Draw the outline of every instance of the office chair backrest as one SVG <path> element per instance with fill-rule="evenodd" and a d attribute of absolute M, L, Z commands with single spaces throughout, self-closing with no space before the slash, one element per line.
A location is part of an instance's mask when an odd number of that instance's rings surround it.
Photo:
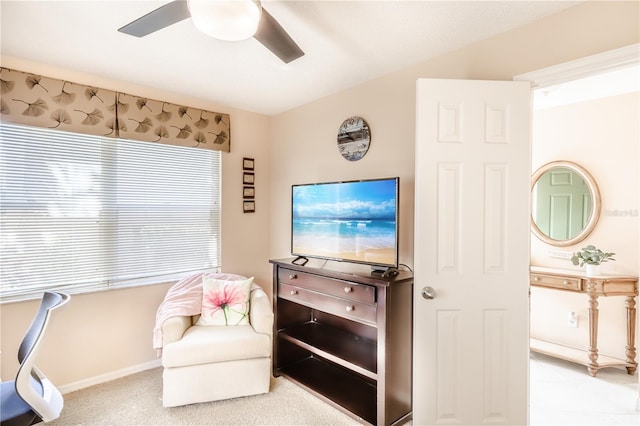
<path fill-rule="evenodd" d="M 22 340 L 18 352 L 18 359 L 20 364 L 23 364 L 24 359 L 31 353 L 39 342 L 42 335 L 47 325 L 50 311 L 65 304 L 69 300 L 70 296 L 64 293 L 52 292 L 44 292 L 44 294 L 39 308 L 30 326 Z"/>
<path fill-rule="evenodd" d="M 39 309 L 22 341 L 18 351 L 18 357 L 20 365 L 15 382 L 15 386 L 17 393 L 25 402 L 31 406 L 33 411 L 45 422 L 53 420 L 59 416 L 63 406 L 63 399 L 59 390 L 33 365 L 45 330 L 48 324 L 51 311 L 69 302 L 70 296 L 64 293 L 54 292 L 45 292 L 42 299 Z"/>

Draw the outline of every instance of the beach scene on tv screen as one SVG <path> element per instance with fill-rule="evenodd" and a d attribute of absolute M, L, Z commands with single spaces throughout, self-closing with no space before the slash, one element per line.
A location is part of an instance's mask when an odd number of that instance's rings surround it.
<path fill-rule="evenodd" d="M 292 196 L 292 253 L 296 255 L 322 257 L 383 265 L 396 265 L 396 180 L 377 180 L 371 181 L 351 182 L 294 186 Z"/>

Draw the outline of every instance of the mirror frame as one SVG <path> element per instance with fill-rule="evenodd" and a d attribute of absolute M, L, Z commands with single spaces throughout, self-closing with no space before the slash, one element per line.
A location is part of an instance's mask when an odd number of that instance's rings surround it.
<path fill-rule="evenodd" d="M 543 174 L 555 168 L 567 168 L 581 176 L 587 185 L 592 196 L 592 209 L 587 224 L 583 230 L 574 237 L 566 240 L 560 240 L 552 239 L 541 231 L 537 225 L 531 211 L 531 230 L 539 239 L 545 243 L 553 246 L 562 247 L 573 245 L 585 239 L 594 229 L 600 217 L 601 203 L 601 198 L 598 186 L 592 175 L 585 169 L 581 166 L 573 162 L 567 161 L 553 161 L 542 166 L 533 174 L 532 179 L 530 195 L 532 196 L 536 184 Z"/>

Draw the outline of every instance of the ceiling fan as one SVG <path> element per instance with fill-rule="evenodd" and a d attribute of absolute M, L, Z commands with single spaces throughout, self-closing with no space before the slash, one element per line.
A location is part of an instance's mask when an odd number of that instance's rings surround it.
<path fill-rule="evenodd" d="M 288 63 L 304 55 L 302 50 L 275 19 L 261 5 L 258 0 L 245 0 L 245 2 L 220 1 L 212 0 L 207 1 L 199 0 L 174 0 L 121 27 L 117 31 L 138 37 L 143 37 L 154 32 L 191 17 L 197 28 L 213 37 L 228 40 L 239 40 L 252 37 L 257 40 L 284 62 Z M 214 16 L 213 9 L 220 6 L 227 9 L 248 6 L 250 15 L 254 18 L 254 28 L 240 37 L 215 35 L 202 26 L 210 26 L 210 22 L 215 19 L 220 19 L 221 24 L 229 29 L 231 20 L 228 16 Z M 208 16 L 199 16 L 201 11 Z"/>

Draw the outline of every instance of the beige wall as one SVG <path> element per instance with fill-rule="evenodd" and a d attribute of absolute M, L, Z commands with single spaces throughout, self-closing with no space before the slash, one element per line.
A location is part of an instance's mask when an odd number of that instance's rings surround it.
<path fill-rule="evenodd" d="M 296 183 L 399 175 L 401 179 L 400 261 L 413 266 L 413 219 L 415 96 L 415 83 L 418 78 L 491 79 L 509 80 L 520 74 L 636 43 L 640 40 L 638 18 L 640 5 L 636 2 L 587 2 L 532 24 L 503 34 L 330 96 L 274 117 L 272 127 L 271 176 L 271 254 L 275 257 L 287 256 L 289 252 L 290 216 L 289 208 L 290 186 Z M 372 141 L 368 154 L 361 160 L 352 164 L 341 157 L 336 146 L 336 132 L 343 119 L 357 114 L 367 120 L 372 132 Z"/>
<path fill-rule="evenodd" d="M 232 113 L 232 153 L 223 157 L 223 264 L 226 271 L 255 276 L 264 287 L 270 287 L 269 257 L 285 257 L 289 255 L 290 186 L 294 183 L 385 176 L 401 176 L 400 261 L 409 265 L 413 264 L 413 200 L 415 104 L 415 80 L 421 77 L 484 79 L 510 79 L 515 75 L 638 42 L 638 2 L 621 3 L 586 3 L 541 21 L 331 96 L 271 118 L 165 92 L 72 73 L 40 64 L 25 64 L 16 58 L 2 58 L 4 66 L 23 69 L 28 65 L 30 71 L 129 92 L 209 109 L 219 109 Z M 76 296 L 65 309 L 45 350 L 43 358 L 49 358 L 47 372 L 56 383 L 71 388 L 135 369 L 155 361 L 155 354 L 151 348 L 151 330 L 156 309 L 168 285 L 161 285 Z M 15 348 L 35 309 L 33 301 L 1 306 L 1 376 L 4 381 L 16 373 Z M 367 120 L 372 130 L 372 145 L 366 158 L 354 163 L 345 161 L 336 150 L 336 132 L 343 119 L 358 114 Z M 241 160 L 244 155 L 256 158 L 257 188 L 257 212 L 251 216 L 241 214 Z"/>
<path fill-rule="evenodd" d="M 231 139 L 231 152 L 222 154 L 223 177 L 222 200 L 222 262 L 224 271 L 251 276 L 271 294 L 271 275 L 268 260 L 269 220 L 269 151 L 270 117 L 231 108 L 200 99 L 194 99 L 173 93 L 111 80 L 10 57 L 2 56 L 2 66 L 148 97 L 210 110 L 230 113 L 232 126 Z M 55 313 L 56 321 L 52 325 L 42 358 L 43 371 L 57 384 L 70 389 L 123 374 L 157 361 L 155 352 L 152 348 L 152 332 L 157 308 L 170 284 L 108 291 L 73 296 L 69 304 Z M 37 308 L 37 302 L 0 304 L 0 374 L 3 381 L 14 377 L 18 366 L 16 355 L 17 347 Z M 254 157 L 256 168 L 256 214 L 242 214 L 242 157 Z"/>
<path fill-rule="evenodd" d="M 546 163 L 557 160 L 569 160 L 580 164 L 590 172 L 598 184 L 602 198 L 601 216 L 595 229 L 584 241 L 572 246 L 555 248 L 532 236 L 531 243 L 532 264 L 581 271 L 585 268 L 574 267 L 569 260 L 551 257 L 549 251 L 575 252 L 587 244 L 593 244 L 606 251 L 616 252 L 615 262 L 604 263 L 601 268 L 602 272 L 609 273 L 638 275 L 639 245 L 638 188 L 640 179 L 638 164 L 640 133 L 640 94 L 637 92 L 540 110 L 534 113 L 533 132 L 532 167 L 536 169 Z M 531 288 L 531 335 L 540 339 L 585 348 L 589 340 L 587 298 L 583 295 L 537 288 Z M 599 350 L 601 354 L 624 358 L 626 339 L 626 311 L 623 297 L 600 298 Z M 577 312 L 579 319 L 579 328 L 574 328 L 567 326 L 567 317 L 570 312 Z"/>

